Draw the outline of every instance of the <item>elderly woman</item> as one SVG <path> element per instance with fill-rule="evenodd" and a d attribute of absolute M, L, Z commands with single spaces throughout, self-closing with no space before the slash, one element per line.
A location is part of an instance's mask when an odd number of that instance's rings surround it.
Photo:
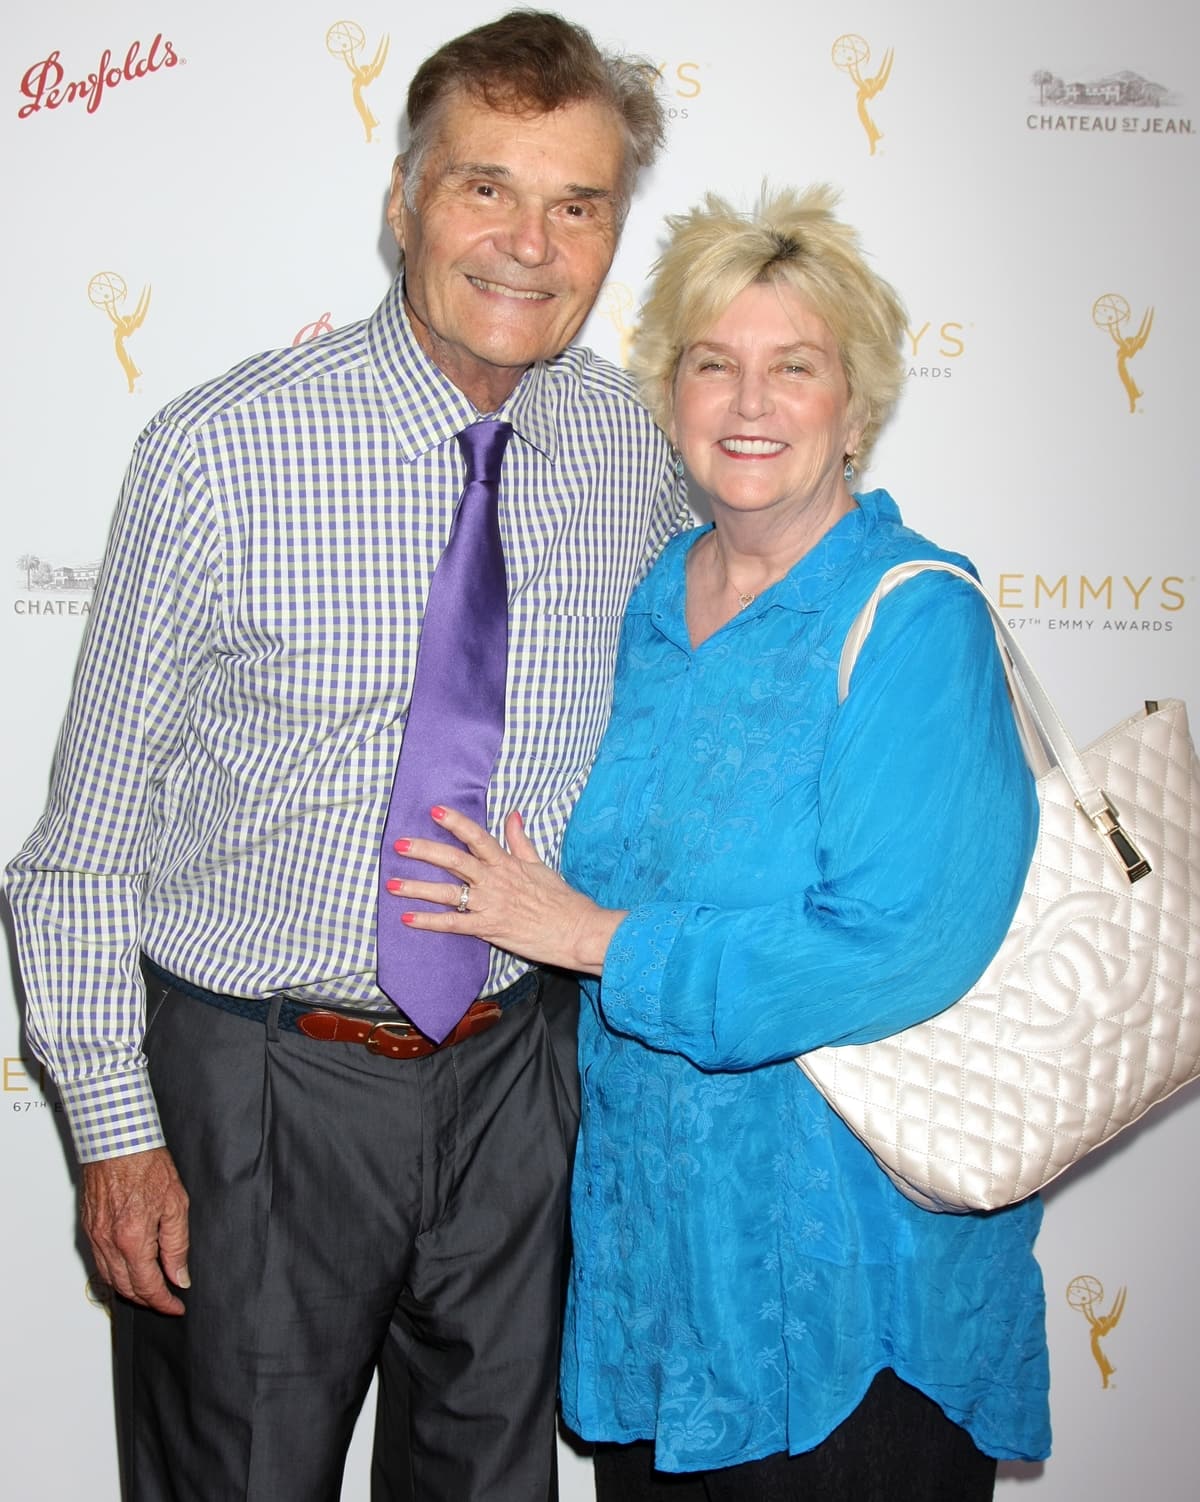
<path fill-rule="evenodd" d="M 900 388 L 904 314 L 892 290 L 867 268 L 827 189 L 780 193 L 743 217 L 716 198 L 672 222 L 635 348 L 644 394 L 712 506 L 713 524 L 674 539 L 633 597 L 625 624 L 611 725 L 566 837 L 562 879 L 540 862 L 512 814 L 505 849 L 450 809 L 433 812 L 466 850 L 414 839 L 413 853 L 443 867 L 454 883 L 406 883 L 403 892 L 454 907 L 469 889 L 468 911 L 405 915 L 415 926 L 459 931 L 585 976 L 580 1038 L 583 1111 L 573 1190 L 574 1257 L 561 1376 L 565 1419 L 597 1448 L 597 1487 L 601 1499 L 808 1499 L 891 1502 L 991 1497 L 997 1458 L 1042 1458 L 1049 1444 L 1043 1288 L 1031 1248 L 1042 1212 L 1036 1200 L 992 1215 L 935 1215 L 906 1201 L 791 1060 L 808 1049 L 877 1039 L 940 1011 L 977 980 L 1007 929 L 1032 850 L 1037 810 L 984 605 L 963 582 L 923 573 L 884 600 L 841 706 L 835 687 L 847 626 L 888 566 L 918 556 L 965 562 L 906 528 L 886 491 L 850 489 Z"/>

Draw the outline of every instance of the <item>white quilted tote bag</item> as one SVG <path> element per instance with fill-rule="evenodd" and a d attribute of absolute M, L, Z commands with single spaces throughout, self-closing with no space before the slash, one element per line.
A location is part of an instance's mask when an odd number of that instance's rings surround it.
<path fill-rule="evenodd" d="M 796 1061 L 908 1198 L 931 1210 L 962 1212 L 997 1208 L 1026 1198 L 1200 1074 L 1200 769 L 1181 701 L 1163 701 L 1117 726 L 1080 754 L 994 604 L 970 574 L 941 561 L 914 561 L 887 572 L 848 633 L 839 671 L 839 698 L 845 699 L 856 658 L 884 594 L 926 568 L 949 572 L 975 586 L 990 608 L 1028 758 L 1036 778 L 1041 822 L 1033 860 L 1012 925 L 999 951 L 974 989 L 936 1017 L 873 1044 L 819 1048 Z"/>

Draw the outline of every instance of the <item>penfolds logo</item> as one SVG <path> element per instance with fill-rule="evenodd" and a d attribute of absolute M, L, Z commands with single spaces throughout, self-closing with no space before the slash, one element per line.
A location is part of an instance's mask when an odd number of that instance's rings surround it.
<path fill-rule="evenodd" d="M 126 51 L 123 61 L 115 61 L 111 49 L 104 49 L 96 69 L 81 79 L 68 80 L 58 49 L 28 68 L 21 79 L 20 90 L 26 101 L 18 111 L 18 118 L 25 119 L 44 109 L 54 109 L 85 99 L 87 114 L 95 113 L 106 93 L 120 84 L 143 78 L 162 69 L 175 67 L 180 61 L 171 44 L 159 32 L 143 56 L 141 41 L 134 41 Z"/>

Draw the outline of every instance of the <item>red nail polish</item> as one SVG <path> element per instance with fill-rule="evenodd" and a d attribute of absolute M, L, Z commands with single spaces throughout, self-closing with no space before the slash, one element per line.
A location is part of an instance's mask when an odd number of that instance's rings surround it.
<path fill-rule="evenodd" d="M 409 925 L 413 923 L 415 915 L 412 912 L 401 914 L 401 920 L 404 924 Z"/>
<path fill-rule="evenodd" d="M 406 854 L 410 850 L 411 842 L 409 839 L 397 839 L 394 844 L 394 848 L 397 853 Z"/>
<path fill-rule="evenodd" d="M 390 893 L 399 895 L 403 890 L 403 882 L 398 879 L 389 879 L 386 883 L 386 890 Z"/>
<path fill-rule="evenodd" d="M 431 816 L 436 820 L 440 821 L 444 819 L 446 812 L 445 808 L 441 806 L 434 806 L 431 810 Z"/>

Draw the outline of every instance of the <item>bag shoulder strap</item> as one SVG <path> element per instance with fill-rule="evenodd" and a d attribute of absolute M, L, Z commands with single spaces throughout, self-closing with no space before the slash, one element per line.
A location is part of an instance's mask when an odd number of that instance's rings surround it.
<path fill-rule="evenodd" d="M 974 576 L 954 564 L 934 559 L 917 559 L 898 564 L 886 571 L 850 626 L 841 655 L 838 678 L 838 704 L 846 700 L 858 655 L 872 628 L 880 601 L 896 587 L 925 571 L 945 572 L 969 584 L 981 597 L 989 610 L 1026 756 L 1034 775 L 1041 777 L 1050 766 L 1061 769 L 1083 814 L 1111 841 L 1132 882 L 1150 869 L 1121 828 L 1105 792 L 1093 781 L 1073 741 L 1036 674 L 993 600 Z"/>

